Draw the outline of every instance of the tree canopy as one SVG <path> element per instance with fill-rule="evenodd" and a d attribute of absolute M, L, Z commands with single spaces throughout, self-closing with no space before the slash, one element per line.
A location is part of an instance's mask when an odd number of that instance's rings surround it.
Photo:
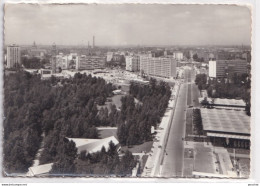
<path fill-rule="evenodd" d="M 168 84 L 163 82 L 157 83 L 156 79 L 151 79 L 149 85 L 131 84 L 130 87 L 130 95 L 126 96 L 121 99 L 122 103 L 120 115 L 120 120 L 117 132 L 120 143 L 124 145 L 132 145 L 139 144 L 151 140 L 151 126 L 157 127 L 157 125 L 160 121 L 166 110 L 171 93 L 170 88 Z M 139 100 L 142 103 L 135 103 L 135 98 Z"/>
<path fill-rule="evenodd" d="M 112 84 L 106 83 L 104 79 L 89 76 L 77 73 L 74 78 L 69 79 L 59 80 L 53 77 L 50 80 L 42 81 L 39 75 L 32 75 L 26 72 L 21 71 L 4 77 L 4 113 L 5 117 L 4 124 L 4 168 L 7 173 L 24 172 L 31 166 L 34 158 L 42 140 L 42 134 L 46 134 L 43 142 L 44 148 L 40 158 L 40 164 L 54 162 L 59 151 L 58 147 L 61 139 L 65 137 L 84 138 L 98 138 L 98 134 L 96 128 L 101 122 L 98 116 L 97 104 L 103 104 L 107 97 L 112 95 L 113 88 Z"/>
<path fill-rule="evenodd" d="M 208 82 L 206 74 L 198 74 L 196 77 L 195 82 L 200 90 L 204 89 L 207 90 L 208 96 L 214 98 L 222 98 L 235 99 L 239 98 L 244 100 L 246 104 L 246 111 L 248 115 L 251 115 L 250 109 L 251 105 L 251 97 L 250 92 L 251 86 L 251 82 L 250 78 L 248 74 L 241 74 L 231 73 L 228 78 L 208 79 Z"/>

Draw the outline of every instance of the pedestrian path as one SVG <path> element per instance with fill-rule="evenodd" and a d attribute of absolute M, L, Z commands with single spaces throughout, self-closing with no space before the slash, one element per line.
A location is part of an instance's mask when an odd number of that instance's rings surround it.
<path fill-rule="evenodd" d="M 149 156 L 145 165 L 145 167 L 141 176 L 144 177 L 153 177 L 158 176 L 158 175 L 160 168 L 160 163 L 162 159 L 162 157 L 164 153 L 164 147 L 166 140 L 167 133 L 169 130 L 170 123 L 171 117 L 173 113 L 176 99 L 178 91 L 180 85 L 177 81 L 174 87 L 171 91 L 172 93 L 171 97 L 175 99 L 169 99 L 168 107 L 165 113 L 157 130 L 156 131 L 157 133 L 155 137 L 156 140 L 153 143 L 153 145 L 151 151 L 149 152 Z"/>

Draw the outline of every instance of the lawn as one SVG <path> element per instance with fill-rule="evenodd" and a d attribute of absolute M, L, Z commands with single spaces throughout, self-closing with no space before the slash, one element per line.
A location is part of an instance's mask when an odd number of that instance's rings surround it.
<path fill-rule="evenodd" d="M 125 151 L 128 150 L 132 152 L 133 153 L 142 153 L 143 151 L 146 152 L 150 152 L 153 144 L 153 141 L 147 141 L 149 142 L 145 142 L 139 145 L 134 145 L 131 147 L 123 146 L 121 147 L 121 151 Z"/>
<path fill-rule="evenodd" d="M 112 100 L 110 101 L 106 101 L 104 105 L 100 106 L 98 105 L 97 107 L 99 111 L 102 107 L 104 108 L 107 107 L 110 113 L 110 106 L 108 105 L 112 104 L 116 105 L 117 108 L 120 108 L 121 106 L 121 97 L 126 96 L 124 95 L 115 95 L 107 99 Z"/>
<path fill-rule="evenodd" d="M 186 118 L 186 136 L 185 134 L 186 138 L 188 135 L 192 135 L 192 117 L 193 109 L 187 109 Z"/>

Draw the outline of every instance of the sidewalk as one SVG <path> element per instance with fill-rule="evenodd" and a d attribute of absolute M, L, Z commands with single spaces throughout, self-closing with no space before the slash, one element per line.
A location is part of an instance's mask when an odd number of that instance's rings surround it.
<path fill-rule="evenodd" d="M 169 128 L 171 119 L 171 117 L 174 112 L 175 103 L 179 87 L 180 87 L 180 83 L 178 82 L 177 81 L 172 91 L 172 93 L 171 97 L 174 98 L 169 100 L 168 106 L 159 126 L 157 130 L 156 131 L 157 133 L 155 137 L 156 141 L 153 142 L 153 146 L 152 147 L 151 152 L 149 152 L 149 156 L 145 165 L 145 167 L 141 176 L 144 177 L 153 177 L 157 176 L 160 166 L 162 155 L 164 154 L 163 149 Z"/>

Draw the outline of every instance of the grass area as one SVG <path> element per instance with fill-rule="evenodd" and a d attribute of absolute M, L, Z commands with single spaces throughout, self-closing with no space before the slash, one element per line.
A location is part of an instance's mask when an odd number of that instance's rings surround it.
<path fill-rule="evenodd" d="M 99 136 L 101 139 L 106 138 L 112 136 L 116 136 L 114 137 L 118 139 L 117 134 L 117 129 L 101 129 L 103 130 L 98 130 Z"/>
<path fill-rule="evenodd" d="M 188 84 L 188 92 L 187 101 L 187 105 L 192 105 L 191 92 L 191 84 Z"/>
<path fill-rule="evenodd" d="M 114 95 L 112 98 L 112 103 L 116 105 L 117 108 L 121 108 L 122 103 L 121 102 L 121 98 L 126 95 Z"/>
<path fill-rule="evenodd" d="M 185 136 L 187 137 L 188 135 L 192 135 L 192 117 L 193 109 L 187 109 L 186 118 L 186 132 Z"/>
<path fill-rule="evenodd" d="M 148 155 L 144 155 L 142 158 L 141 164 L 140 167 L 140 172 L 143 172 L 146 162 L 149 156 Z"/>
<path fill-rule="evenodd" d="M 121 90 L 127 93 L 129 92 L 130 86 L 131 85 L 119 85 L 121 86 Z"/>
<path fill-rule="evenodd" d="M 121 106 L 121 97 L 126 96 L 124 95 L 114 95 L 114 96 L 107 99 L 112 101 L 106 101 L 104 105 L 101 106 L 97 105 L 98 110 L 100 110 L 103 106 L 103 108 L 107 107 L 109 112 L 110 112 L 110 108 L 109 105 L 112 104 L 116 105 L 117 108 L 120 108 Z"/>
<path fill-rule="evenodd" d="M 121 151 L 125 151 L 128 150 L 132 152 L 133 153 L 142 153 L 143 151 L 146 152 L 150 152 L 153 144 L 153 141 L 147 141 L 149 142 L 145 142 L 139 145 L 134 145 L 131 147 L 123 146 L 121 147 Z"/>

